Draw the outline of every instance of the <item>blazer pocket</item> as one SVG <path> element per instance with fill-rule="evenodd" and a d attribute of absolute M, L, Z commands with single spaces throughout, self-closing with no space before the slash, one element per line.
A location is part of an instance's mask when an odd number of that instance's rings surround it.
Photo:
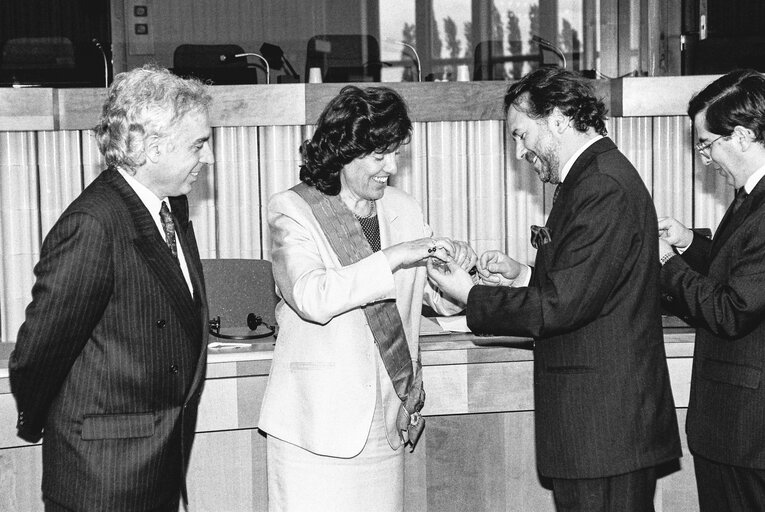
<path fill-rule="evenodd" d="M 756 367 L 725 361 L 710 359 L 703 359 L 701 364 L 700 375 L 704 379 L 752 389 L 759 388 L 761 378 L 762 370 Z"/>
<path fill-rule="evenodd" d="M 121 439 L 150 437 L 154 435 L 154 413 L 134 413 L 132 414 L 122 414 L 88 415 L 84 417 L 81 436 L 83 440 Z"/>

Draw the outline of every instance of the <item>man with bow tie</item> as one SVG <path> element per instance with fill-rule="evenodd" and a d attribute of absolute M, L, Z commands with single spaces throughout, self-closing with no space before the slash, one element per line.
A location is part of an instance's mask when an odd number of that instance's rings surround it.
<path fill-rule="evenodd" d="M 678 432 L 663 343 L 658 279 L 656 217 L 652 199 L 637 171 L 606 135 L 605 108 L 586 82 L 570 71 L 543 67 L 510 86 L 504 100 L 508 126 L 516 143 L 516 157 L 530 162 L 542 182 L 558 184 L 553 206 L 545 227 L 532 227 L 532 242 L 538 251 L 533 269 L 496 250 L 481 255 L 478 266 L 482 284 L 475 285 L 469 274 L 451 262 L 447 273 L 430 265 L 429 274 L 442 291 L 467 304 L 467 323 L 474 333 L 534 337 L 534 385 L 537 464 L 540 475 L 550 478 L 558 511 L 652 511 L 658 465 L 676 460 L 681 454 Z"/>
<path fill-rule="evenodd" d="M 765 368 L 765 179 L 765 77 L 753 70 L 737 70 L 715 80 L 690 101 L 688 110 L 698 137 L 697 149 L 705 165 L 712 165 L 738 192 L 712 239 L 697 235 L 673 218 L 659 219 L 661 285 L 670 309 L 689 321 L 696 329 L 694 363 L 686 425 L 689 448 L 693 455 L 701 512 L 760 511 L 765 509 L 765 386 L 762 375 Z"/>

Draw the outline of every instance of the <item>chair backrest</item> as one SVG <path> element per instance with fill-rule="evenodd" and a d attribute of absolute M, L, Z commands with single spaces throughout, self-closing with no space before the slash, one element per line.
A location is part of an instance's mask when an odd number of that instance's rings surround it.
<path fill-rule="evenodd" d="M 74 45 L 70 39 L 65 37 L 22 37 L 9 39 L 3 44 L 0 54 L 0 72 L 3 82 L 14 80 L 23 83 L 33 83 L 40 84 L 75 81 L 77 76 L 75 49 Z"/>
<path fill-rule="evenodd" d="M 308 41 L 305 76 L 308 77 L 310 68 L 317 67 L 321 69 L 323 82 L 379 82 L 382 63 L 380 59 L 380 50 L 378 42 L 372 35 L 346 34 L 325 34 L 314 36 Z"/>
<path fill-rule="evenodd" d="M 271 262 L 266 260 L 252 259 L 202 259 L 210 318 L 220 317 L 221 328 L 247 327 L 247 314 L 254 313 L 262 318 L 268 324 L 275 325 L 275 307 L 279 299 L 276 294 Z"/>
<path fill-rule="evenodd" d="M 257 66 L 248 64 L 247 57 L 233 57 L 244 52 L 241 46 L 233 44 L 213 44 L 209 45 L 197 44 L 182 44 L 175 49 L 173 60 L 173 72 L 179 76 L 188 77 L 194 77 L 206 82 L 216 85 L 247 84 L 257 83 Z"/>

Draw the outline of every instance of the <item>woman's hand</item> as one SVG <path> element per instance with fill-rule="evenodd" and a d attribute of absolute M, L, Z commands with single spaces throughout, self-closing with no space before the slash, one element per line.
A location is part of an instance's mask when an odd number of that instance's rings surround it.
<path fill-rule="evenodd" d="M 400 243 L 386 248 L 382 251 L 388 260 L 392 271 L 399 269 L 413 266 L 425 260 L 432 258 L 445 263 L 455 251 L 455 247 L 451 240 L 444 238 L 423 238 Z"/>
<path fill-rule="evenodd" d="M 476 266 L 478 258 L 475 252 L 469 244 L 465 241 L 451 240 L 453 246 L 453 250 L 450 254 L 454 262 L 463 269 L 469 272 L 472 269 Z"/>

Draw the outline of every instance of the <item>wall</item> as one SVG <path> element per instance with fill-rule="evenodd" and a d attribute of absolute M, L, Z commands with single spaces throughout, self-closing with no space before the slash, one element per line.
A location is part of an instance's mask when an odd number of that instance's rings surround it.
<path fill-rule="evenodd" d="M 534 251 L 528 243 L 530 224 L 542 224 L 550 207 L 552 187 L 544 187 L 526 162 L 514 160 L 514 145 L 505 132 L 501 108 L 504 83 L 475 83 L 392 84 L 407 98 L 415 125 L 412 140 L 399 156 L 399 171 L 392 183 L 413 194 L 420 201 L 436 234 L 469 241 L 478 252 L 499 248 L 523 261 L 533 262 Z M 38 258 L 42 239 L 65 207 L 103 168 L 89 125 L 93 127 L 104 90 L 7 90 L 0 91 L 0 298 L 1 340 L 14 342 L 34 280 L 32 269 Z M 269 258 L 265 207 L 269 196 L 298 182 L 299 144 L 310 135 L 317 114 L 341 86 L 336 84 L 295 85 L 215 86 L 213 143 L 216 162 L 200 179 L 190 197 L 194 224 L 202 258 Z M 652 195 L 659 215 L 672 215 L 690 226 L 715 228 L 733 195 L 723 178 L 701 166 L 694 153 L 690 121 L 682 113 L 690 93 L 713 78 L 678 78 L 634 79 L 610 83 L 615 92 L 609 102 L 615 115 L 608 123 L 610 135 L 637 168 Z"/>
<path fill-rule="evenodd" d="M 307 41 L 313 35 L 327 33 L 360 33 L 366 3 L 353 0 L 342 1 L 266 0 L 254 2 L 250 0 L 226 0 L 224 5 L 218 0 L 112 0 L 112 29 L 115 70 L 120 71 L 139 66 L 146 62 L 156 62 L 165 67 L 173 67 L 173 51 L 179 44 L 238 44 L 247 52 L 257 52 L 264 42 L 280 45 L 287 59 L 303 79 Z M 138 19 L 133 16 L 133 5 L 147 5 L 149 16 Z M 149 34 L 135 35 L 134 23 L 148 23 Z M 255 58 L 252 63 L 260 64 Z M 282 73 L 274 71 L 274 76 Z M 265 81 L 261 75 L 258 80 Z"/>

